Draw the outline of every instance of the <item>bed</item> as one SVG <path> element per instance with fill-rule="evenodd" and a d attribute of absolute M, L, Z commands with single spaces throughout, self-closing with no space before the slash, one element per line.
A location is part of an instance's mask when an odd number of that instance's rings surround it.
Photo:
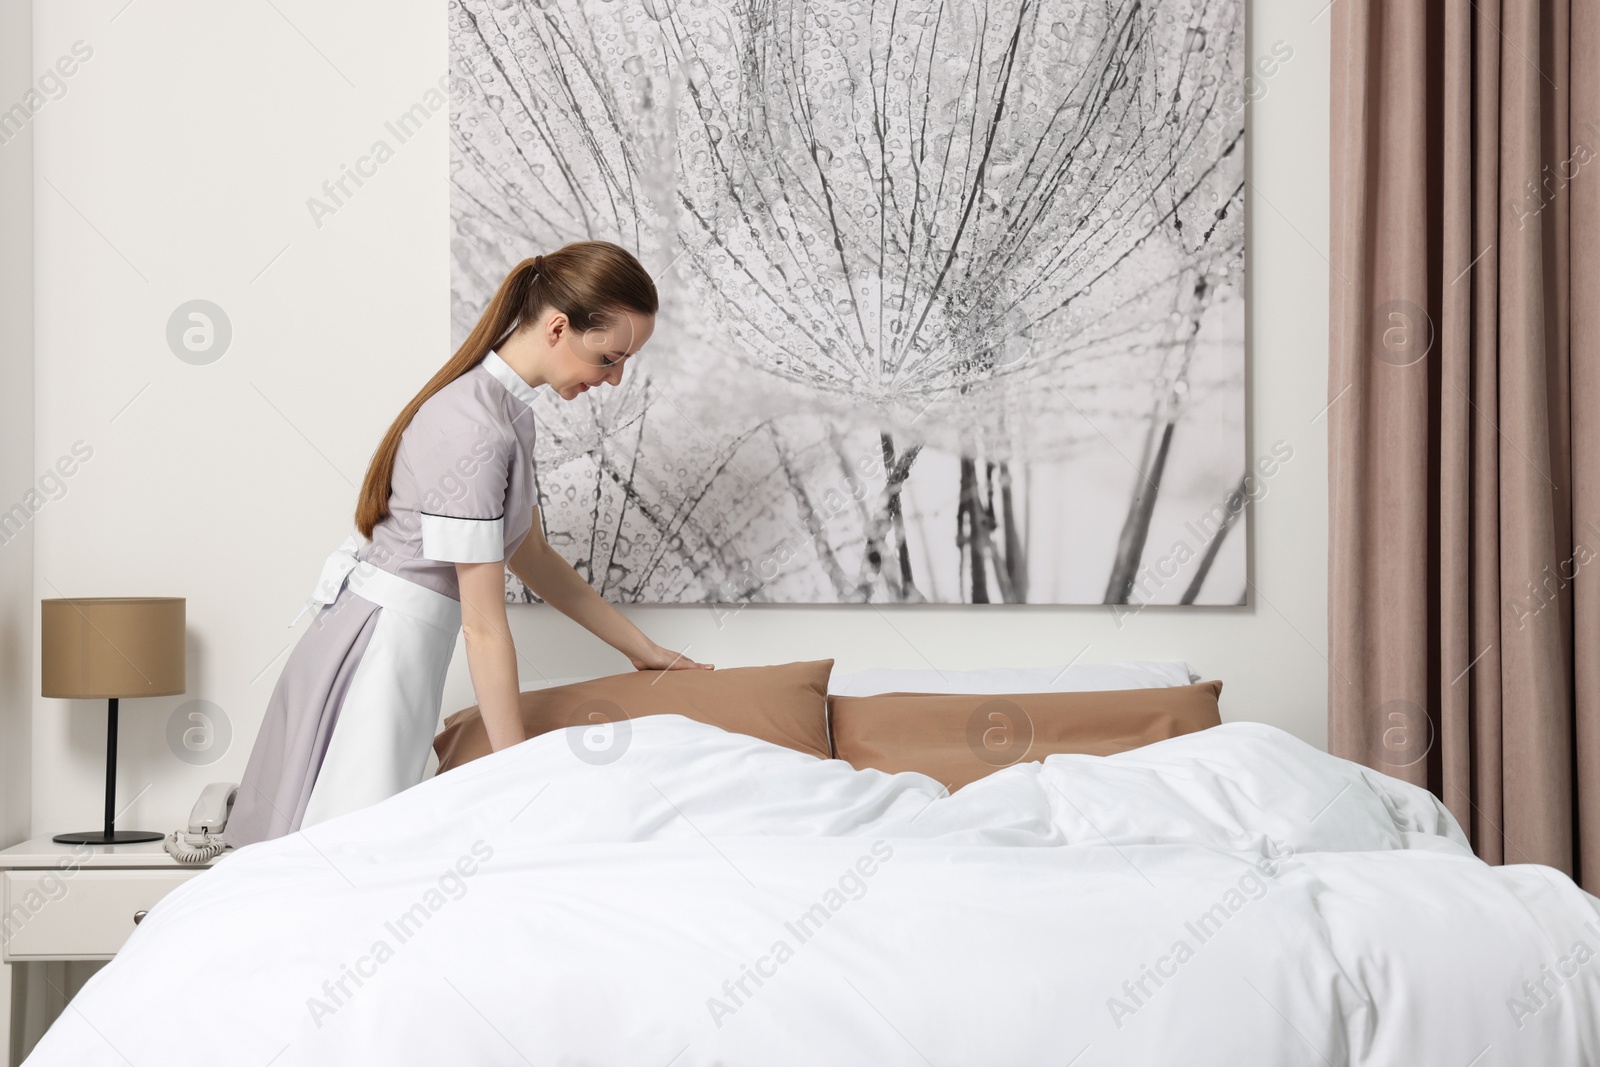
<path fill-rule="evenodd" d="M 817 1065 L 1440 1064 L 1600 1064 L 1600 903 L 1559 872 L 1534 865 L 1490 867 L 1474 857 L 1452 815 L 1428 792 L 1324 753 L 1271 726 L 1235 721 L 1110 756 L 1062 755 L 1007 766 L 950 794 L 925 774 L 861 770 L 673 713 L 634 719 L 623 759 L 574 760 L 573 728 L 552 731 L 432 777 L 383 803 L 235 853 L 168 895 L 70 1005 L 25 1062 L 32 1067 L 115 1065 L 569 1064 L 673 1067 Z"/>

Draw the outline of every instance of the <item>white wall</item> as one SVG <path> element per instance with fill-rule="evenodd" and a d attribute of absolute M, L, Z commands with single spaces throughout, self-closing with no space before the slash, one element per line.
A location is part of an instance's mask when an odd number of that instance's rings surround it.
<path fill-rule="evenodd" d="M 30 662 L 34 624 L 31 523 L 6 524 L 5 513 L 22 500 L 35 478 L 33 444 L 32 136 L 28 124 L 10 125 L 0 116 L 0 849 L 22 840 L 29 830 L 29 731 L 32 710 Z M 31 83 L 31 10 L 29 4 L 0 3 L 0 110 L 23 98 Z"/>
<path fill-rule="evenodd" d="M 448 354 L 447 117 L 438 115 L 319 229 L 304 203 L 448 69 L 443 0 L 221 4 L 202 2 L 35 2 L 34 61 L 41 70 L 83 40 L 94 54 L 36 118 L 37 458 L 44 465 L 83 440 L 94 453 L 36 520 L 35 595 L 181 595 L 188 598 L 191 665 L 187 696 L 128 702 L 124 714 L 120 803 L 135 800 L 121 825 L 165 830 L 180 820 L 201 783 L 240 776 L 276 674 L 297 632 L 285 628 L 350 523 L 356 484 L 391 417 Z M 1251 109 L 1249 449 L 1260 456 L 1281 438 L 1295 451 L 1255 510 L 1252 550 L 1256 603 L 1245 609 L 1148 609 L 1119 623 L 1106 608 L 749 607 L 728 619 L 696 606 L 629 610 L 657 640 L 723 666 L 834 656 L 840 671 L 878 665 L 963 667 L 1140 658 L 1185 658 L 1205 676 L 1225 679 L 1224 715 L 1273 722 L 1318 745 L 1325 743 L 1326 483 L 1326 398 L 1328 18 L 1320 0 L 1254 1 L 1249 54 L 1262 57 L 1280 39 L 1295 51 Z M 103 732 L 100 708 L 33 697 L 33 826 L 37 833 L 97 824 Z M 512 611 L 524 679 L 627 670 L 625 659 L 541 605 Z M 232 347 L 214 364 L 194 367 L 174 357 L 163 336 L 169 313 L 195 297 L 220 304 L 233 323 Z M 191 698 L 215 702 L 232 722 L 232 748 L 210 767 L 182 763 L 169 751 L 165 732 L 172 710 Z M 464 655 L 458 652 L 445 697 L 446 711 L 473 702 Z"/>

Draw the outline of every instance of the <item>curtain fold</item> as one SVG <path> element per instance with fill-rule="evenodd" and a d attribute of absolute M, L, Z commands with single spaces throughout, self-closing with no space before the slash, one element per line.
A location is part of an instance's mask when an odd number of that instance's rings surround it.
<path fill-rule="evenodd" d="M 1600 6 L 1592 0 L 1428 0 L 1422 3 L 1340 0 L 1332 6 L 1330 361 L 1329 750 L 1430 788 L 1450 807 L 1486 861 L 1548 863 L 1600 892 L 1600 70 Z"/>

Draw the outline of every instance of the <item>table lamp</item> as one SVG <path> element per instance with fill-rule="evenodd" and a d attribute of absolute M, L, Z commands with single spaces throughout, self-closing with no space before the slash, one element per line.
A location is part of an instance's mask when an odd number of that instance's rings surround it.
<path fill-rule="evenodd" d="M 60 843 L 103 845 L 160 840 L 166 836 L 159 832 L 114 829 L 114 812 L 119 698 L 182 694 L 185 690 L 185 599 L 180 597 L 49 598 L 41 601 L 42 664 L 41 696 L 74 699 L 108 699 L 104 823 L 103 830 L 56 834 L 53 840 Z"/>

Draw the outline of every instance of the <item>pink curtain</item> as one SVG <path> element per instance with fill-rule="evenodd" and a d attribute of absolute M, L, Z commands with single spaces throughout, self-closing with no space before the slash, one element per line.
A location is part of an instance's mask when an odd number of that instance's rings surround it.
<path fill-rule="evenodd" d="M 1332 49 L 1330 403 L 1330 749 L 1428 788 L 1445 800 L 1488 862 L 1549 864 L 1600 893 L 1600 4 L 1593 0 L 1335 0 Z"/>

